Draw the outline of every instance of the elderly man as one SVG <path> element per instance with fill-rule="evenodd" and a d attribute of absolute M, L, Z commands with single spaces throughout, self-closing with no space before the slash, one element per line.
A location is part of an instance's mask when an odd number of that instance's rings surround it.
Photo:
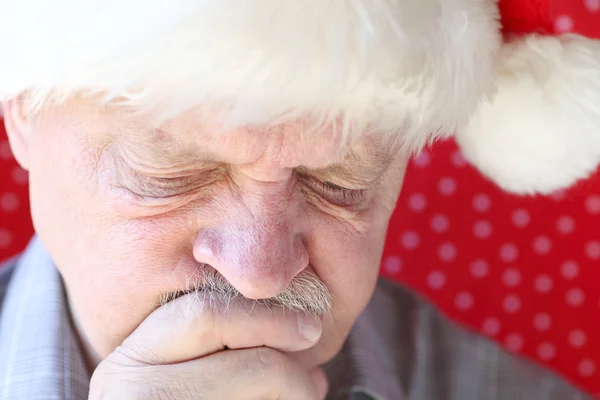
<path fill-rule="evenodd" d="M 31 211 L 37 234 L 25 252 L 2 269 L 0 280 L 0 399 L 413 399 L 568 399 L 585 398 L 567 383 L 536 366 L 513 358 L 491 343 L 449 323 L 414 293 L 376 279 L 388 221 L 400 190 L 407 158 L 434 134 L 461 126 L 490 85 L 487 73 L 472 74 L 476 66 L 492 66 L 497 46 L 484 46 L 457 36 L 499 38 L 495 3 L 471 0 L 429 1 L 163 1 L 3 0 L 4 62 L 0 80 L 6 126 L 14 156 L 30 174 Z M 445 40 L 452 30 L 457 40 Z"/>

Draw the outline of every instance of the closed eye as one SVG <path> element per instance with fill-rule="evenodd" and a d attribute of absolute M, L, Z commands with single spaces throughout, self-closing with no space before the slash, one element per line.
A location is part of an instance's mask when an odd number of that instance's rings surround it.
<path fill-rule="evenodd" d="M 328 181 L 321 181 L 312 177 L 303 177 L 302 180 L 315 192 L 329 203 L 342 207 L 349 207 L 357 205 L 365 199 L 368 192 L 368 189 L 355 189 L 344 187 Z"/>
<path fill-rule="evenodd" d="M 177 196 L 208 185 L 215 182 L 220 177 L 220 169 L 217 168 L 205 171 L 197 171 L 184 175 L 178 176 L 164 177 L 152 176 L 132 170 L 130 175 L 134 187 L 130 189 L 140 196 L 155 198 L 168 197 Z"/>

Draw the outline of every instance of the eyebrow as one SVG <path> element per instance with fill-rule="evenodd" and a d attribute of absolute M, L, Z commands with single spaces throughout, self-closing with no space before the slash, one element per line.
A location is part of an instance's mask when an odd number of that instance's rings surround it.
<path fill-rule="evenodd" d="M 391 151 L 375 146 L 360 149 L 360 151 L 351 148 L 343 161 L 320 169 L 310 169 L 303 167 L 295 168 L 300 172 L 309 174 L 324 181 L 331 180 L 344 182 L 352 186 L 362 187 L 371 185 L 380 179 L 387 171 L 393 159 Z M 168 165 L 169 168 L 211 161 L 211 157 L 207 154 L 202 154 L 198 148 L 187 147 L 177 140 L 165 130 L 155 128 L 143 136 L 136 133 L 118 139 L 126 139 L 121 142 L 127 152 L 131 152 L 145 161 L 142 165 L 150 162 Z"/>
<path fill-rule="evenodd" d="M 135 134 L 127 137 L 118 137 L 117 141 L 120 147 L 127 153 L 133 154 L 143 164 L 162 164 L 174 167 L 183 164 L 188 164 L 208 161 L 208 158 L 197 149 L 188 147 L 174 139 L 174 137 L 161 130 L 155 130 L 151 133 L 143 136 Z"/>
<path fill-rule="evenodd" d="M 323 180 L 334 179 L 340 179 L 352 185 L 359 187 L 367 186 L 372 184 L 379 180 L 386 173 L 390 166 L 393 158 L 387 151 L 368 151 L 367 154 L 359 154 L 355 152 L 350 152 L 343 162 L 320 169 L 309 171 L 312 175 Z"/>

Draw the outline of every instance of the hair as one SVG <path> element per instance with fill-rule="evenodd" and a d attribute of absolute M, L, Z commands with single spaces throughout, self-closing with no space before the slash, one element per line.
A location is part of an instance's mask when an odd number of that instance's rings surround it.
<path fill-rule="evenodd" d="M 344 135 L 383 134 L 399 136 L 406 148 L 419 149 L 432 137 L 450 135 L 458 125 L 464 124 L 484 94 L 491 92 L 496 52 L 501 42 L 495 1 L 467 0 L 310 0 L 305 1 L 247 0 L 54 0 L 6 0 L 0 18 L 0 29 L 9 40 L 2 46 L 6 61 L 0 65 L 0 97 L 5 100 L 28 92 L 34 111 L 49 102 L 61 102 L 76 95 L 99 96 L 103 102 L 113 102 L 143 110 L 160 110 L 160 119 L 166 119 L 194 108 L 217 114 L 224 125 L 232 127 L 271 125 L 300 119 L 317 128 L 333 126 Z"/>
<path fill-rule="evenodd" d="M 332 297 L 326 285 L 314 274 L 307 272 L 300 272 L 284 290 L 272 298 L 256 300 L 255 301 L 268 307 L 279 306 L 294 312 L 305 313 L 320 316 L 330 313 L 332 306 Z M 160 300 L 160 305 L 164 305 L 184 295 L 190 295 L 190 301 L 201 302 L 212 307 L 227 305 L 232 301 L 244 299 L 243 295 L 216 270 L 208 265 L 203 265 L 194 276 L 187 280 L 186 287 L 176 291 L 165 293 Z"/>

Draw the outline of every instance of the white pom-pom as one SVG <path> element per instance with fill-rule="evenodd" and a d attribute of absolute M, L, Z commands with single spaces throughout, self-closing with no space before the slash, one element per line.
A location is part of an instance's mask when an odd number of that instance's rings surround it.
<path fill-rule="evenodd" d="M 600 42 L 575 35 L 566 35 L 561 37 L 530 36 L 505 45 L 502 54 L 496 93 L 492 98 L 483 102 L 466 128 L 457 132 L 457 140 L 466 158 L 503 189 L 520 194 L 548 193 L 571 186 L 578 180 L 589 176 L 597 167 L 600 162 Z"/>

